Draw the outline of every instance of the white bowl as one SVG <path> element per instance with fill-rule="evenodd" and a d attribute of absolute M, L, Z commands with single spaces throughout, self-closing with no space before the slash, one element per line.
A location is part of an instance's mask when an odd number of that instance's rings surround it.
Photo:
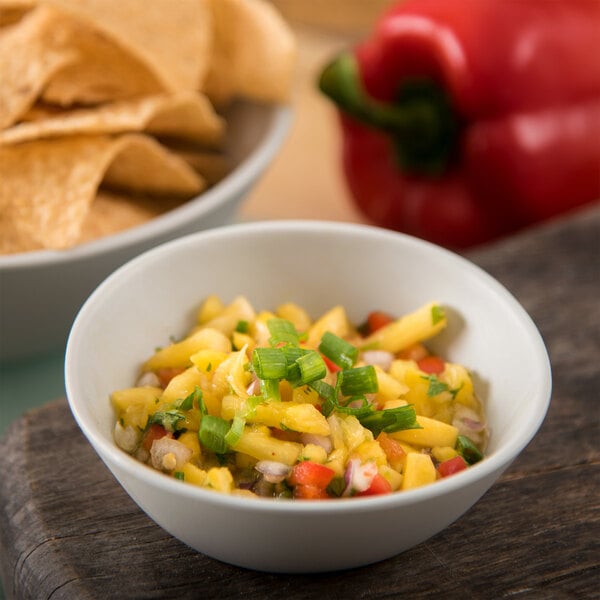
<path fill-rule="evenodd" d="M 70 327 L 77 312 L 83 302 L 96 286 L 112 271 L 140 253 L 161 243 L 192 232 L 230 223 L 241 201 L 275 156 L 287 134 L 291 120 L 291 110 L 285 107 L 240 102 L 233 107 L 228 115 L 227 152 L 235 168 L 226 178 L 196 198 L 175 209 L 144 224 L 110 236 L 63 251 L 39 251 L 0 257 L 0 361 L 9 361 L 64 348 Z"/>
<path fill-rule="evenodd" d="M 338 223 L 287 221 L 235 225 L 192 235 L 154 249 L 118 270 L 94 292 L 77 317 L 69 338 L 66 357 L 66 386 L 69 403 L 78 424 L 106 465 L 139 506 L 165 530 L 202 553 L 235 565 L 272 572 L 314 572 L 350 568 L 383 560 L 422 542 L 452 523 L 479 499 L 534 436 L 544 417 L 550 400 L 551 374 L 547 353 L 537 329 L 519 303 L 498 282 L 470 262 L 446 250 L 405 235 L 371 227 Z M 144 466 L 114 445 L 112 434 L 114 418 L 108 395 L 114 390 L 132 385 L 141 362 L 155 346 L 188 330 L 198 303 L 212 292 L 227 300 L 244 293 L 257 309 L 272 308 L 288 299 L 300 303 L 316 316 L 338 303 L 346 306 L 350 318 L 358 322 L 375 307 L 400 315 L 434 299 L 447 307 L 451 324 L 439 337 L 434 350 L 473 369 L 477 391 L 483 400 L 492 434 L 486 458 L 466 471 L 421 488 L 378 497 L 315 501 L 283 501 L 234 497 L 187 485 Z"/>

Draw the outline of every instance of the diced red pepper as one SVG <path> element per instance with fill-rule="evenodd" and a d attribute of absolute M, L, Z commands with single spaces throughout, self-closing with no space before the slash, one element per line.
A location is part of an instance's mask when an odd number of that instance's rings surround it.
<path fill-rule="evenodd" d="M 319 500 L 324 499 L 329 499 L 330 497 L 325 489 L 314 485 L 303 484 L 295 486 L 293 493 L 294 498 L 299 499 L 308 500 L 315 499 Z"/>
<path fill-rule="evenodd" d="M 431 374 L 439 374 L 443 372 L 445 368 L 445 364 L 444 360 L 437 356 L 431 355 L 421 359 L 416 362 L 420 370 L 426 373 Z"/>
<path fill-rule="evenodd" d="M 304 461 L 297 464 L 292 468 L 292 472 L 288 478 L 288 483 L 293 486 L 305 485 L 306 486 L 313 486 L 324 490 L 331 482 L 335 474 L 333 470 L 321 464 L 310 461 Z"/>
<path fill-rule="evenodd" d="M 371 311 L 367 317 L 367 321 L 369 333 L 372 333 L 391 323 L 395 320 L 392 316 L 382 311 Z"/>
<path fill-rule="evenodd" d="M 366 491 L 360 492 L 355 495 L 359 496 L 363 496 L 380 495 L 391 493 L 392 489 L 391 485 L 382 475 L 378 473 L 373 479 L 370 486 Z"/>
<path fill-rule="evenodd" d="M 437 469 L 441 477 L 446 477 L 454 474 L 463 470 L 467 468 L 467 464 L 460 454 L 439 464 Z"/>
<path fill-rule="evenodd" d="M 155 440 L 160 439 L 165 436 L 172 437 L 172 434 L 165 429 L 166 428 L 159 424 L 151 424 L 148 428 L 144 434 L 142 442 L 142 446 L 145 450 L 150 451 L 152 444 Z"/>
<path fill-rule="evenodd" d="M 322 353 L 321 356 L 326 365 L 328 369 L 331 373 L 335 373 L 341 370 L 341 367 L 340 367 L 331 360 L 324 355 Z"/>

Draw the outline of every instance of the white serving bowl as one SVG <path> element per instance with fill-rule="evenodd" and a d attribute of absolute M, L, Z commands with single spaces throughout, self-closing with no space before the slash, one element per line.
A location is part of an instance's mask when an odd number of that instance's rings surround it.
<path fill-rule="evenodd" d="M 161 243 L 197 231 L 231 223 L 242 200 L 273 159 L 285 138 L 291 122 L 291 110 L 287 107 L 239 102 L 228 112 L 228 127 L 226 150 L 235 168 L 223 180 L 194 199 L 167 213 L 139 226 L 63 251 L 38 251 L 14 255 L 0 256 L 0 362 L 29 357 L 64 348 L 70 327 L 77 312 L 83 302 L 96 286 L 112 271 L 140 253 Z"/>
<path fill-rule="evenodd" d="M 429 538 L 456 520 L 479 499 L 535 435 L 547 411 L 551 389 L 551 373 L 547 353 L 537 329 L 520 304 L 498 282 L 470 262 L 446 250 L 405 235 L 371 227 L 338 223 L 291 221 L 232 225 L 186 237 L 145 253 L 116 272 L 94 292 L 77 317 L 69 338 L 66 356 L 66 386 L 69 403 L 78 424 L 106 465 L 139 506 L 165 530 L 202 553 L 235 565 L 272 572 L 318 572 L 356 567 L 391 557 Z M 201 299 L 216 292 L 226 302 L 243 293 L 258 310 L 292 300 L 302 305 L 315 317 L 338 303 L 345 306 L 352 321 L 359 322 L 374 308 L 401 315 L 435 299 L 446 307 L 450 323 L 432 348 L 451 360 L 465 364 L 474 372 L 476 390 L 484 402 L 492 437 L 485 459 L 466 471 L 418 489 L 378 497 L 312 501 L 288 501 L 232 497 L 179 482 L 137 462 L 113 443 L 114 416 L 108 396 L 111 392 L 134 384 L 139 366 L 157 345 L 188 330 Z"/>

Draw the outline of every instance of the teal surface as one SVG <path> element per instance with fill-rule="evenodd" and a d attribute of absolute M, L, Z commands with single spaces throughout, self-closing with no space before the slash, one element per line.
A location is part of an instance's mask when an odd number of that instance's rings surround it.
<path fill-rule="evenodd" d="M 0 438 L 4 437 L 7 427 L 28 410 L 42 405 L 48 402 L 65 396 L 64 377 L 64 351 L 60 350 L 39 358 L 0 364 Z M 0 600 L 4 600 L 5 596 L 0 584 Z"/>

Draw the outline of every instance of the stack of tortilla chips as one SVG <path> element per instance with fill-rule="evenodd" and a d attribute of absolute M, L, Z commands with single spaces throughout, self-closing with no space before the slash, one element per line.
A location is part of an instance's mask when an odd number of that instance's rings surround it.
<path fill-rule="evenodd" d="M 231 100 L 239 97 L 268 102 L 285 102 L 290 92 L 296 44 L 282 17 L 264 0 L 0 0 L 0 253 L 15 253 L 41 249 L 62 249 L 142 222 L 196 196 L 223 175 L 227 165 L 221 150 L 227 124 L 221 113 Z"/>

